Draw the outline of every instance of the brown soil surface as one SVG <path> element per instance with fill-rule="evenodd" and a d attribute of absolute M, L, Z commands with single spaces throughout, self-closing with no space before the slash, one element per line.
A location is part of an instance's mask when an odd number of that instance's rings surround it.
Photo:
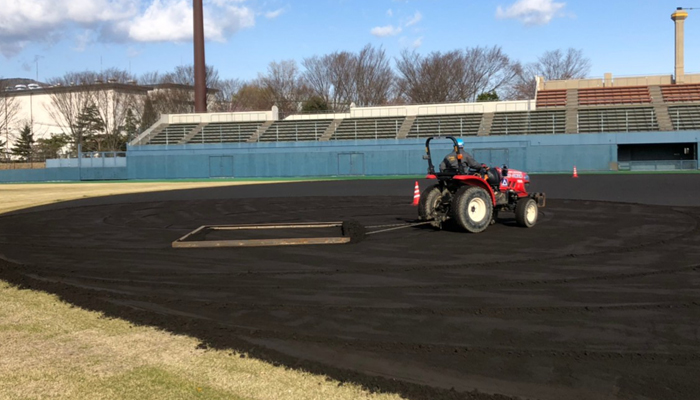
<path fill-rule="evenodd" d="M 460 398 L 471 399 L 697 399 L 700 394 L 700 206 L 697 199 L 700 175 L 582 177 L 577 180 L 564 176 L 534 176 L 533 190 L 548 192 L 549 198 L 538 225 L 531 229 L 515 227 L 512 214 L 502 213 L 499 222 L 478 235 L 418 226 L 365 236 L 362 228 L 369 232 L 416 219 L 416 208 L 411 206 L 413 181 L 348 181 L 229 187 L 119 196 L 51 205 L 0 216 L 0 254 L 11 262 L 0 261 L 0 279 L 56 294 L 78 306 L 200 338 L 204 346 L 237 349 L 259 358 L 361 384 L 373 389 L 399 392 L 412 399 Z M 351 220 L 352 244 L 264 248 L 172 249 L 171 242 L 202 225 L 244 224 Z"/>

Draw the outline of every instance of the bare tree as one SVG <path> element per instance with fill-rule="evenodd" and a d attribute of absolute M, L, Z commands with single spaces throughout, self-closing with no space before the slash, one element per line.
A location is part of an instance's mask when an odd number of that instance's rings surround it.
<path fill-rule="evenodd" d="M 389 98 L 394 85 L 394 74 L 391 68 L 390 63 L 383 49 L 376 49 L 368 44 L 359 53 L 356 58 L 355 68 L 355 85 L 356 99 L 355 103 L 359 106 L 369 106 L 385 104 Z"/>
<path fill-rule="evenodd" d="M 233 111 L 233 99 L 243 86 L 244 82 L 238 79 L 226 79 L 218 82 L 217 92 L 214 95 L 214 100 L 209 109 L 215 112 L 229 112 Z"/>
<path fill-rule="evenodd" d="M 385 104 L 393 93 L 395 80 L 394 74 L 384 50 L 375 48 L 367 44 L 357 55 L 349 52 L 338 52 L 320 57 L 316 56 L 304 59 L 302 63 L 305 69 L 303 76 L 304 81 L 311 91 L 311 94 L 319 96 L 334 110 L 338 111 L 343 110 L 352 102 L 362 106 L 367 106 Z"/>
<path fill-rule="evenodd" d="M 501 48 L 496 45 L 490 48 L 482 47 L 469 48 L 464 51 L 462 56 L 463 60 L 464 70 L 459 71 L 463 73 L 459 85 L 459 99 L 462 101 L 476 101 L 477 96 L 482 93 L 491 92 L 498 92 L 512 82 L 516 75 L 517 68 L 507 55 L 504 54 Z"/>
<path fill-rule="evenodd" d="M 102 122 L 104 130 L 101 135 L 97 136 L 99 146 L 98 151 L 113 151 L 124 150 L 126 139 L 124 128 L 129 110 L 133 110 L 137 108 L 136 95 L 132 92 L 121 90 L 116 90 L 107 86 L 100 85 L 93 93 L 93 103 L 96 107 L 99 116 Z"/>
<path fill-rule="evenodd" d="M 399 73 L 397 80 L 397 87 L 403 97 L 408 101 L 414 103 L 432 103 L 454 101 L 460 100 L 458 92 L 460 79 L 465 75 L 462 57 L 458 51 L 454 51 L 443 54 L 439 52 L 434 52 L 425 57 L 420 56 L 417 52 L 404 50 L 396 62 Z"/>
<path fill-rule="evenodd" d="M 517 74 L 509 98 L 534 99 L 536 92 L 536 84 L 535 77 L 538 76 L 542 77 L 546 80 L 558 80 L 579 79 L 584 78 L 589 74 L 591 66 L 590 60 L 584 56 L 582 50 L 570 48 L 565 53 L 559 49 L 552 51 L 546 51 L 543 55 L 539 57 L 537 62 L 528 64 L 520 69 Z"/>
<path fill-rule="evenodd" d="M 142 75 L 140 79 L 146 84 L 155 86 L 155 90 L 149 94 L 149 98 L 157 115 L 181 113 L 190 113 L 194 112 L 194 65 L 177 66 L 174 71 L 163 74 L 159 72 L 150 72 Z M 206 85 L 208 89 L 217 89 L 220 84 L 219 74 L 217 70 L 211 66 L 206 66 Z M 216 105 L 216 96 L 217 90 L 207 90 L 207 103 Z"/>
<path fill-rule="evenodd" d="M 13 95 L 3 87 L 0 87 L 0 94 L 2 97 L 2 104 L 0 104 L 0 134 L 3 139 L 0 142 L 3 142 L 1 151 L 6 154 L 10 154 L 10 145 L 12 141 L 10 130 L 14 123 L 19 111 L 19 103 Z"/>
<path fill-rule="evenodd" d="M 274 103 L 278 107 L 280 112 L 285 113 L 297 112 L 300 101 L 300 92 L 303 85 L 299 75 L 299 70 L 294 60 L 286 60 L 279 62 L 271 62 L 268 66 L 267 74 L 263 75 L 259 75 L 258 79 L 262 87 L 264 87 Z"/>
<path fill-rule="evenodd" d="M 231 102 L 231 111 L 255 111 L 270 110 L 274 104 L 274 102 L 271 95 L 258 79 L 244 84 L 232 97 Z"/>
<path fill-rule="evenodd" d="M 498 92 L 514 79 L 516 69 L 514 64 L 502 51 L 500 47 L 495 46 L 491 48 L 478 47 L 452 51 L 445 53 L 435 52 L 423 57 L 415 52 L 404 51 L 396 61 L 399 74 L 397 81 L 398 90 L 407 101 L 415 103 L 426 103 L 468 101 L 475 101 L 478 95 L 485 92 Z"/>
<path fill-rule="evenodd" d="M 320 57 L 316 56 L 305 59 L 301 62 L 305 69 L 303 76 L 305 82 L 316 96 L 320 96 L 329 106 L 334 111 L 346 111 L 349 104 L 353 101 L 354 95 L 354 84 L 356 65 L 356 58 L 352 53 L 346 52 L 336 52 L 331 54 Z"/>
<path fill-rule="evenodd" d="M 194 71 L 194 65 L 188 65 L 176 67 L 174 71 L 166 74 L 161 77 L 158 83 L 172 83 L 182 85 L 194 86 L 195 82 Z M 220 80 L 218 71 L 213 66 L 207 65 L 205 69 L 206 78 L 205 80 L 207 88 L 217 87 Z"/>
<path fill-rule="evenodd" d="M 106 151 L 122 149 L 126 140 L 123 131 L 128 110 L 133 113 L 140 114 L 142 105 L 137 99 L 136 93 L 123 86 L 119 87 L 111 84 L 123 84 L 134 80 L 134 76 L 125 71 L 114 69 L 108 69 L 98 73 L 90 71 L 78 72 L 70 72 L 61 77 L 52 79 L 50 83 L 55 86 L 50 92 L 51 101 L 46 107 L 48 114 L 64 133 L 68 134 L 75 149 L 84 142 L 84 130 L 79 127 L 79 119 L 85 117 L 86 109 L 92 112 L 91 118 L 99 121 L 95 121 L 94 126 L 99 126 L 99 131 L 92 133 L 97 144 L 96 150 Z"/>
<path fill-rule="evenodd" d="M 78 119 L 81 113 L 90 106 L 93 100 L 93 93 L 95 86 L 92 82 L 94 77 L 87 74 L 76 73 L 70 72 L 59 78 L 55 78 L 50 81 L 52 85 L 61 87 L 54 87 L 49 94 L 51 102 L 45 106 L 47 112 L 52 119 L 60 129 L 70 137 L 74 150 L 83 143 L 82 131 L 76 128 Z"/>

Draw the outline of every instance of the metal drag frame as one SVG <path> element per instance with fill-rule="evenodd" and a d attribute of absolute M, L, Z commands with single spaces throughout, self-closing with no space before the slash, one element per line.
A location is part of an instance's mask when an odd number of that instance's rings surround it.
<path fill-rule="evenodd" d="M 229 225 L 203 225 L 171 243 L 173 248 L 211 248 L 234 247 L 252 247 L 275 246 L 300 245 L 331 244 L 342 244 L 351 242 L 351 238 L 347 237 L 328 237 L 294 238 L 256 239 L 230 240 L 194 241 L 186 240 L 190 237 L 206 230 L 240 230 L 285 229 L 323 228 L 342 227 L 343 222 L 320 222 L 316 223 L 285 223 L 255 224 Z"/>

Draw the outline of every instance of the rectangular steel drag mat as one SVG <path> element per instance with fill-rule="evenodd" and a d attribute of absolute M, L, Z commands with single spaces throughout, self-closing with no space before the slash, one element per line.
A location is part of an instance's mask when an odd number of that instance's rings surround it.
<path fill-rule="evenodd" d="M 338 244 L 350 243 L 352 239 L 348 223 L 340 222 L 315 222 L 311 223 L 282 223 L 227 225 L 204 225 L 171 243 L 173 248 L 206 248 L 284 246 L 299 245 Z"/>

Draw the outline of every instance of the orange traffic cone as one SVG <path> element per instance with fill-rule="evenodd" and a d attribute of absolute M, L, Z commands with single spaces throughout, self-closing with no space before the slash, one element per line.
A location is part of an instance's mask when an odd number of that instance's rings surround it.
<path fill-rule="evenodd" d="M 573 178 L 578 178 L 577 169 L 575 165 L 573 168 Z"/>
<path fill-rule="evenodd" d="M 415 182 L 414 195 L 412 205 L 412 206 L 416 206 L 419 204 L 420 196 L 420 191 L 419 186 L 417 181 Z"/>

